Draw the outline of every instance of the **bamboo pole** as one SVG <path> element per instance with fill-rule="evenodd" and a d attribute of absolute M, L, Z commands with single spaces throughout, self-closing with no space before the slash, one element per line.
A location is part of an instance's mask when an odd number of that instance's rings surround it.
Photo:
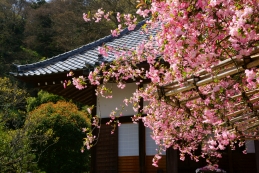
<path fill-rule="evenodd" d="M 254 89 L 256 90 L 246 92 L 246 95 L 249 96 L 255 94 L 259 92 L 259 89 Z M 230 98 L 235 99 L 239 97 L 243 95 L 242 94 L 238 94 L 238 95 L 233 96 Z"/>
<path fill-rule="evenodd" d="M 180 103 L 185 103 L 189 101 L 195 100 L 201 97 L 198 95 L 197 96 L 191 97 L 185 100 L 180 101 Z M 246 95 L 249 96 L 255 94 L 259 92 L 259 89 L 254 89 L 256 90 L 246 92 Z M 242 96 L 242 94 L 238 94 L 236 95 L 231 97 L 231 99 L 237 99 L 237 98 Z M 211 92 L 209 92 L 205 95 L 208 96 L 209 96 L 213 93 Z"/>
<path fill-rule="evenodd" d="M 242 113 L 248 109 L 251 109 L 249 108 L 244 108 L 246 109 L 242 109 L 234 112 L 226 115 L 226 117 L 232 117 L 241 113 Z M 259 106 L 255 106 L 254 109 L 257 110 L 258 110 Z"/>
<path fill-rule="evenodd" d="M 259 65 L 259 59 L 257 59 L 247 64 L 247 68 L 252 68 Z"/>
<path fill-rule="evenodd" d="M 214 76 L 211 76 L 197 82 L 196 85 L 196 86 L 192 83 L 186 86 L 174 89 L 174 90 L 169 91 L 165 93 L 165 96 L 169 96 L 177 94 L 181 92 L 187 91 L 196 87 L 197 86 L 199 87 L 214 81 L 215 79 L 219 80 L 227 76 L 228 76 L 238 73 L 242 71 L 244 71 L 245 70 L 241 67 L 239 68 L 233 67 L 227 71 L 223 71 L 223 72 L 218 74 Z"/>
<path fill-rule="evenodd" d="M 222 72 L 214 76 L 208 77 L 204 79 L 197 82 L 196 85 L 198 86 L 202 86 L 211 82 L 215 79 L 219 79 L 218 80 L 231 75 L 244 71 L 245 70 L 241 67 L 232 67 L 232 68 L 225 70 Z M 189 90 L 196 87 L 195 86 L 193 83 L 191 83 L 186 86 L 182 87 L 179 87 L 179 85 L 175 86 L 178 87 L 165 93 L 166 96 L 169 96 L 177 94 L 180 92 L 183 92 Z M 252 68 L 259 65 L 259 59 L 255 59 L 257 60 L 251 62 L 247 64 L 247 68 Z M 186 81 L 189 82 L 191 82 L 191 80 Z"/>
<path fill-rule="evenodd" d="M 234 123 L 239 121 L 245 119 L 250 116 L 254 114 L 244 114 L 246 115 L 242 115 L 234 118 L 229 121 L 230 123 Z"/>
<path fill-rule="evenodd" d="M 254 103 L 258 101 L 259 101 L 259 97 L 257 97 L 252 99 L 251 98 L 250 103 Z M 234 105 L 237 106 L 241 106 L 239 105 L 244 104 L 244 102 L 240 102 L 240 103 Z"/>
<path fill-rule="evenodd" d="M 214 71 L 218 69 L 223 69 L 221 68 L 228 66 L 226 65 L 231 65 L 233 66 L 226 70 L 225 70 L 214 76 L 212 76 L 204 70 L 198 72 L 198 76 L 200 76 L 201 80 L 196 83 L 197 86 L 201 86 L 213 81 L 214 78 L 221 79 L 227 76 L 235 74 L 245 70 L 240 66 L 244 65 L 244 62 L 241 60 L 238 61 L 236 58 L 232 58 L 231 60 L 230 58 L 228 59 L 223 61 L 218 64 L 219 65 L 212 66 L 212 70 Z M 189 77 L 190 78 L 186 78 L 184 84 L 188 86 L 182 87 L 181 87 L 178 81 L 175 81 L 170 84 L 163 86 L 167 89 L 171 89 L 171 90 L 166 92 L 166 96 L 168 96 L 176 94 L 180 92 L 183 92 L 188 90 L 194 88 L 193 81 L 193 79 Z M 249 63 L 245 66 L 248 68 L 252 68 L 259 65 L 259 54 L 256 54 L 251 56 L 252 58 L 252 62 Z M 234 66 L 238 63 L 238 67 Z M 259 53 L 259 50 L 257 50 L 258 51 Z"/>
<path fill-rule="evenodd" d="M 255 54 L 250 56 L 251 58 L 259 58 L 259 54 Z M 258 50 L 259 51 L 259 50 Z M 259 53 L 259 52 L 258 52 Z"/>
<path fill-rule="evenodd" d="M 252 124 L 258 121 L 259 121 L 258 118 L 259 117 L 250 117 L 252 118 L 248 118 L 247 120 L 239 122 L 239 123 L 234 125 L 237 127 L 246 127 L 243 125 L 248 124 Z"/>
<path fill-rule="evenodd" d="M 236 59 L 234 56 L 232 59 L 230 58 L 227 59 L 222 61 L 217 65 L 215 65 L 211 67 L 212 71 L 217 71 L 215 70 L 221 69 L 226 66 L 231 65 L 231 66 L 235 66 L 235 64 L 239 64 L 237 65 L 240 66 L 244 65 L 244 63 L 242 59 Z M 209 75 L 211 74 L 208 74 L 206 70 L 202 70 L 198 72 L 197 71 L 197 76 Z M 179 83 L 178 81 L 173 81 L 173 82 L 164 86 L 165 87 L 169 87 L 175 85 Z M 191 77 L 184 79 L 184 82 L 192 80 L 192 77 Z"/>
<path fill-rule="evenodd" d="M 250 130 L 259 126 L 259 120 L 258 120 L 255 122 L 250 126 L 246 129 L 244 131 Z"/>

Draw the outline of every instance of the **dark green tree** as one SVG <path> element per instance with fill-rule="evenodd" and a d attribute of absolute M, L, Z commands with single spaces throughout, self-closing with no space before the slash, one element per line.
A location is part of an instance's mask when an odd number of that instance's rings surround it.
<path fill-rule="evenodd" d="M 32 169 L 35 173 L 35 169 L 38 165 L 34 163 L 33 164 L 35 156 L 31 151 L 31 149 L 28 144 L 29 141 L 23 128 L 22 128 L 26 114 L 25 110 L 27 93 L 26 90 L 20 88 L 17 83 L 5 77 L 6 78 L 0 78 L 0 172 L 7 173 L 13 173 L 24 172 Z"/>
<path fill-rule="evenodd" d="M 26 98 L 28 94 L 24 88 L 19 86 L 17 82 L 11 80 L 10 78 L 5 77 L 0 79 L 0 173 L 21 173 L 31 171 L 36 173 L 40 172 L 37 167 L 37 163 L 35 161 L 36 156 L 32 150 L 30 141 L 32 142 L 27 134 L 28 127 L 30 127 L 27 122 L 27 126 L 24 126 L 24 122 L 26 115 Z M 48 140 L 42 136 L 38 137 L 39 140 Z"/>
<path fill-rule="evenodd" d="M 0 121 L 1 122 L 5 123 L 6 127 L 13 129 L 16 129 L 22 127 L 26 114 L 26 109 L 25 111 L 26 105 L 26 98 L 28 95 L 27 91 L 23 88 L 18 85 L 18 83 L 6 77 L 2 78 L 0 78 Z"/>
<path fill-rule="evenodd" d="M 45 0 L 31 0 L 31 7 L 34 9 L 38 8 L 44 4 L 47 3 Z"/>
<path fill-rule="evenodd" d="M 1 0 L 0 3 L 0 61 L 0 76 L 6 76 L 12 70 L 11 68 L 13 63 L 20 64 L 31 63 L 37 61 L 41 58 L 40 54 L 25 45 L 24 36 L 25 24 L 32 21 L 27 20 L 27 16 L 30 14 L 30 10 L 35 4 L 39 7 L 43 5 L 45 1 L 41 0 L 34 2 L 29 2 L 26 0 Z M 44 34 L 43 37 L 44 39 Z"/>
<path fill-rule="evenodd" d="M 76 48 L 110 34 L 110 29 L 115 28 L 118 24 L 116 20 L 116 13 L 114 13 L 111 22 L 101 21 L 101 23 L 96 23 L 93 21 L 86 23 L 83 19 L 81 14 L 86 13 L 90 11 L 94 14 L 98 8 L 103 7 L 107 11 L 111 11 L 124 13 L 133 12 L 136 6 L 135 0 L 115 0 L 117 1 L 109 0 L 105 1 L 93 0 L 53 0 L 49 2 L 41 4 L 38 8 L 31 8 L 28 12 L 28 16 L 25 28 L 25 42 L 27 46 L 26 48 L 33 50 L 37 52 L 42 56 L 47 57 L 51 57 L 64 52 L 69 51 Z"/>
<path fill-rule="evenodd" d="M 6 127 L 5 123 L 1 122 L 0 123 L 0 172 L 3 173 L 21 173 L 28 172 L 39 173 L 43 173 L 37 167 L 37 162 L 35 162 L 35 160 L 36 156 L 32 150 L 29 138 L 27 134 L 27 128 L 25 127 L 14 130 L 6 128 Z M 42 136 L 38 137 L 42 140 L 48 140 Z M 0 115 L 0 119 L 2 118 Z"/>
<path fill-rule="evenodd" d="M 24 28 L 26 21 L 27 11 L 29 3 L 25 0 L 1 0 L 0 3 L 0 60 L 0 76 L 7 75 L 10 71 L 12 63 L 29 63 L 39 59 L 38 57 L 23 49 L 24 32 Z"/>
<path fill-rule="evenodd" d="M 26 100 L 27 103 L 26 108 L 27 112 L 31 112 L 32 111 L 42 104 L 50 102 L 55 103 L 59 101 L 65 101 L 65 99 L 63 97 L 46 92 L 46 91 L 41 90 L 37 93 L 37 97 L 27 97 Z"/>

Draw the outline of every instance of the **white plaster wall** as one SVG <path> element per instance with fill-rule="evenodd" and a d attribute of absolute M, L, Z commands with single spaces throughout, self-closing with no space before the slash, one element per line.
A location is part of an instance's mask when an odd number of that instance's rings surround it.
<path fill-rule="evenodd" d="M 139 130 L 138 124 L 130 123 L 126 124 L 120 124 L 122 125 L 118 127 L 118 135 L 119 141 L 118 146 L 118 155 L 121 156 L 138 156 L 139 154 L 139 140 L 138 135 L 139 137 L 138 128 Z"/>
<path fill-rule="evenodd" d="M 114 83 L 106 85 L 110 88 L 112 88 L 113 97 L 111 99 L 107 99 L 100 96 L 98 96 L 97 101 L 97 115 L 102 116 L 100 117 L 105 118 L 109 117 L 110 113 L 117 107 L 119 109 L 121 109 L 121 105 L 124 105 L 123 101 L 125 98 L 129 99 L 132 95 L 132 93 L 136 91 L 137 87 L 135 83 L 128 83 L 124 89 L 119 89 L 117 86 L 117 84 L 112 84 Z M 132 104 L 129 104 L 128 106 L 124 108 L 123 112 L 123 116 L 127 116 L 136 114 L 132 108 L 133 107 Z"/>
<path fill-rule="evenodd" d="M 146 141 L 146 155 L 149 156 L 155 156 L 153 155 L 157 154 L 157 150 L 155 149 L 159 149 L 158 148 L 155 142 L 151 137 L 152 132 L 151 129 L 146 127 L 145 131 Z M 166 153 L 164 152 L 162 152 L 162 155 L 166 155 Z"/>
<path fill-rule="evenodd" d="M 246 140 L 245 142 L 247 153 L 255 153 L 255 149 L 254 142 L 253 140 Z"/>
<path fill-rule="evenodd" d="M 149 104 L 149 102 L 148 101 L 144 101 L 143 103 L 143 107 Z M 148 84 L 143 84 L 143 88 L 145 89 L 147 85 Z M 146 113 L 144 110 L 143 114 L 147 114 Z"/>

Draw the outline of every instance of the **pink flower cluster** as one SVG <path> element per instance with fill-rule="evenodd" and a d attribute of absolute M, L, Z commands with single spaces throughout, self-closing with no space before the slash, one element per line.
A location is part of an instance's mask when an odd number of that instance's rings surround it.
<path fill-rule="evenodd" d="M 255 69 L 246 69 L 245 72 L 246 76 L 247 86 L 249 89 L 256 89 L 258 85 L 259 81 L 259 75 L 257 73 L 259 72 Z"/>
<path fill-rule="evenodd" d="M 86 84 L 85 80 L 86 82 L 86 78 L 83 76 L 79 76 L 78 78 L 74 77 L 72 78 L 72 82 L 75 87 L 80 90 L 81 90 L 87 87 Z"/>
<path fill-rule="evenodd" d="M 149 9 L 138 9 L 137 13 L 143 17 L 151 16 L 144 27 L 145 34 L 158 26 L 159 32 L 148 41 L 140 44 L 134 49 L 115 48 L 111 49 L 99 48 L 101 54 L 113 53 L 117 59 L 107 65 L 103 63 L 88 75 L 90 85 L 97 85 L 96 93 L 107 98 L 113 96 L 105 86 L 110 81 L 116 81 L 119 88 L 124 88 L 127 80 L 135 81 L 138 86 L 145 81 L 151 81 L 143 88 L 139 88 L 132 96 L 124 101 L 125 105 L 130 103 L 135 105 L 133 109 L 138 113 L 132 118 L 134 122 L 141 118 L 147 128 L 153 129 L 152 137 L 162 151 L 170 147 L 180 150 L 180 157 L 183 161 L 186 155 L 197 161 L 202 157 L 221 157 L 220 150 L 224 150 L 229 145 L 233 147 L 235 141 L 246 135 L 254 136 L 254 132 L 249 132 L 245 127 L 249 126 L 249 122 L 237 122 L 239 129 L 229 130 L 227 124 L 230 123 L 237 111 L 242 110 L 242 115 L 249 115 L 254 112 L 253 107 L 259 106 L 258 101 L 250 102 L 245 93 L 256 90 L 259 83 L 259 73 L 257 69 L 244 69 L 244 74 L 230 75 L 217 80 L 217 73 L 225 68 L 216 71 L 212 68 L 223 60 L 241 61 L 243 57 L 249 56 L 258 45 L 259 37 L 259 3 L 254 0 L 199 0 L 195 1 L 177 0 L 168 0 L 166 1 L 151 1 Z M 194 76 L 201 76 L 206 73 L 213 77 L 213 81 L 208 84 L 200 86 L 194 89 L 170 95 L 159 95 L 159 88 L 171 85 L 171 90 L 190 85 L 190 79 Z M 111 31 L 113 36 L 118 36 L 122 27 L 127 26 L 130 31 L 135 28 L 137 19 L 134 15 L 117 13 L 116 18 L 121 25 L 116 29 Z M 73 78 L 73 83 L 79 90 L 86 86 L 85 77 Z M 117 123 L 116 109 L 111 115 L 111 120 L 108 124 L 113 125 Z M 94 17 L 98 22 L 105 13 L 101 8 Z M 159 152 L 153 159 L 153 165 L 157 167 L 158 161 L 161 157 Z M 139 102 L 141 98 L 148 104 L 139 111 Z M 194 152 L 202 145 L 202 153 L 196 156 Z M 136 68 L 143 62 L 147 63 L 148 68 Z M 250 99 L 256 100 L 259 94 L 249 94 Z M 94 140 L 90 135 L 87 145 Z M 84 18 L 87 22 L 89 17 L 84 14 Z M 141 113 L 145 113 L 146 117 L 141 117 Z M 208 163 L 213 164 L 208 158 Z"/>

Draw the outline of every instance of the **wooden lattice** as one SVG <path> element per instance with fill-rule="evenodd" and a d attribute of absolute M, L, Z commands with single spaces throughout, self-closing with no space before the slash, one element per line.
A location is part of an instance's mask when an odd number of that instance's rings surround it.
<path fill-rule="evenodd" d="M 209 74 L 206 70 L 203 70 L 191 77 L 187 78 L 181 83 L 174 81 L 167 85 L 158 87 L 158 95 L 169 98 L 170 104 L 180 107 L 185 110 L 186 114 L 190 115 L 191 111 L 186 105 L 187 102 L 199 99 L 205 100 L 209 96 L 213 93 L 209 92 L 204 95 L 199 89 L 199 87 L 203 87 L 210 84 L 214 82 L 215 79 L 220 80 L 230 76 L 238 75 L 243 76 L 245 69 L 257 68 L 259 65 L 259 49 L 257 49 L 250 56 L 239 59 L 235 58 L 230 58 L 226 60 L 220 62 L 218 65 L 212 66 L 212 70 Z M 242 102 L 236 103 L 234 106 L 237 110 L 230 113 L 224 115 L 224 121 L 220 125 L 225 127 L 231 132 L 235 131 L 239 133 L 242 138 L 249 139 L 254 139 L 259 137 L 259 108 L 258 104 L 259 98 L 259 89 L 255 89 L 250 91 L 246 90 L 242 92 L 231 97 L 233 99 L 241 98 Z M 192 90 L 196 90 L 198 94 L 188 98 L 181 98 L 181 94 Z"/>

